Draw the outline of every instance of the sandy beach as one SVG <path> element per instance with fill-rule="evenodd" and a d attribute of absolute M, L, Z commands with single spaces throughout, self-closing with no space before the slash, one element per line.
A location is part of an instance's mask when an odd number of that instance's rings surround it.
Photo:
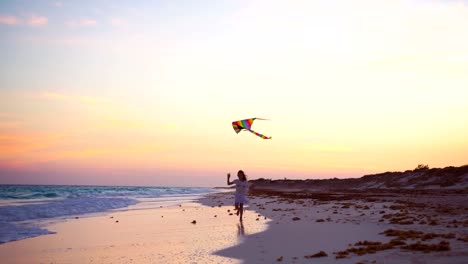
<path fill-rule="evenodd" d="M 230 206 L 210 207 L 191 202 L 154 209 L 139 209 L 113 213 L 97 216 L 71 218 L 46 225 L 47 229 L 56 233 L 3 244 L 0 244 L 0 258 L 3 263 L 235 263 L 235 260 L 212 254 L 211 252 L 235 245 L 242 239 L 243 235 L 264 230 L 264 224 L 256 221 L 246 221 L 241 234 L 238 218 L 229 215 Z M 253 211 L 248 211 L 245 215 L 247 219 L 252 219 L 255 215 Z"/>
<path fill-rule="evenodd" d="M 262 232 L 248 235 L 243 243 L 215 252 L 215 254 L 241 260 L 244 263 L 271 263 L 275 262 L 296 263 L 466 263 L 468 259 L 468 215 L 467 198 L 465 194 L 447 191 L 413 191 L 407 192 L 375 191 L 358 192 L 354 191 L 314 192 L 290 192 L 282 188 L 281 192 L 274 190 L 262 190 L 253 192 L 250 209 L 259 213 L 255 220 L 261 221 L 266 218 L 268 228 Z M 219 202 L 229 198 L 222 194 L 212 195 L 219 196 Z"/>
<path fill-rule="evenodd" d="M 148 209 L 141 208 L 95 216 L 71 218 L 46 224 L 46 228 L 57 233 L 23 240 L 0 244 L 0 257 L 4 263 L 306 263 L 468 263 L 468 211 L 466 194 L 446 193 L 438 195 L 431 193 L 414 194 L 400 193 L 337 193 L 275 192 L 262 190 L 253 192 L 250 196 L 250 202 L 241 225 L 233 209 L 233 194 L 229 192 L 210 194 L 195 202 L 185 202 L 181 204 Z"/>

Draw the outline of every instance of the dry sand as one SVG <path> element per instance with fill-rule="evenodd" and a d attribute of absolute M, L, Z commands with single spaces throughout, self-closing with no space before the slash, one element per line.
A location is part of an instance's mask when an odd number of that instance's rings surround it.
<path fill-rule="evenodd" d="M 251 198 L 242 226 L 233 210 L 233 193 L 220 193 L 208 195 L 196 203 L 184 203 L 180 205 L 153 209 L 142 209 L 109 213 L 105 215 L 73 218 L 48 224 L 47 229 L 58 233 L 8 243 L 0 245 L 0 258 L 2 263 L 468 263 L 468 205 L 466 195 L 451 196 L 394 194 L 342 194 L 304 195 L 264 192 L 256 192 Z M 401 248 L 406 245 L 395 245 L 391 248 L 381 247 L 396 237 L 386 236 L 383 232 L 390 229 L 422 232 L 411 238 L 403 237 L 398 241 L 402 241 L 413 250 Z M 425 249 L 421 243 L 429 245 L 440 245 L 430 250 L 443 250 L 426 252 L 413 249 Z M 360 241 L 368 241 L 366 246 L 355 246 Z M 311 257 L 321 251 L 325 257 Z M 449 242 L 449 251 L 445 247 L 441 241 Z M 346 249 L 348 253 L 337 253 Z M 359 251 L 353 249 L 366 248 Z"/>
<path fill-rule="evenodd" d="M 251 208 L 271 220 L 266 231 L 247 236 L 243 243 L 215 252 L 218 255 L 239 259 L 247 263 L 271 263 L 275 262 L 294 263 L 468 263 L 468 198 L 465 193 L 449 192 L 442 193 L 426 191 L 419 193 L 415 191 L 396 193 L 388 193 L 381 191 L 356 191 L 310 192 L 304 191 L 292 193 L 260 190 L 256 192 L 251 200 Z M 387 236 L 394 233 L 400 234 L 400 236 Z M 311 257 L 315 255 L 327 255 L 322 257 Z M 220 193 L 213 195 L 223 197 Z M 408 234 L 413 234 L 411 239 Z"/>

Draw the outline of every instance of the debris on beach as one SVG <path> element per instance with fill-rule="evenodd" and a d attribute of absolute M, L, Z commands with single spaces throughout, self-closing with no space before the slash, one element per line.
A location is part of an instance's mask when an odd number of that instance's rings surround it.
<path fill-rule="evenodd" d="M 333 253 L 336 255 L 336 259 L 346 258 L 352 253 L 359 256 L 367 254 L 373 254 L 379 251 L 393 249 L 399 245 L 399 248 L 414 251 L 421 251 L 427 253 L 434 251 L 447 251 L 451 250 L 449 241 L 442 241 L 437 244 L 426 244 L 419 241 L 408 245 L 404 240 L 409 239 L 431 239 L 437 237 L 446 238 L 454 238 L 454 234 L 436 234 L 432 233 L 426 234 L 416 231 L 411 231 L 391 230 L 391 229 L 384 232 L 387 236 L 398 236 L 387 243 L 368 241 L 360 241 L 354 244 L 355 247 L 351 247 L 345 250 Z"/>
<path fill-rule="evenodd" d="M 381 234 L 385 234 L 387 236 L 394 236 L 401 240 L 412 239 L 420 239 L 424 241 L 436 238 L 454 239 L 455 238 L 455 234 L 451 233 L 444 234 L 432 233 L 425 233 L 418 231 L 410 230 L 404 231 L 406 230 L 401 230 L 387 229 Z"/>
<path fill-rule="evenodd" d="M 281 256 L 277 258 L 277 261 L 280 262 L 283 260 L 283 256 Z"/>
<path fill-rule="evenodd" d="M 346 258 L 347 257 L 352 253 L 357 255 L 360 256 L 367 254 L 373 254 L 377 252 L 377 251 L 381 251 L 395 248 L 394 247 L 391 243 L 374 242 L 370 241 L 369 241 L 360 241 L 354 244 L 359 247 L 351 247 L 345 250 L 333 253 L 336 255 L 336 259 Z"/>
<path fill-rule="evenodd" d="M 322 251 L 319 252 L 312 255 L 307 255 L 303 257 L 307 259 L 313 258 L 326 257 L 329 255 L 326 252 Z"/>
<path fill-rule="evenodd" d="M 452 248 L 450 248 L 450 243 L 447 241 L 442 241 L 437 244 L 425 244 L 418 241 L 418 242 L 404 246 L 400 248 L 415 251 L 422 251 L 426 253 L 428 253 L 432 251 L 448 251 Z"/>
<path fill-rule="evenodd" d="M 190 223 L 195 224 L 197 223 L 196 220 L 194 220 Z"/>

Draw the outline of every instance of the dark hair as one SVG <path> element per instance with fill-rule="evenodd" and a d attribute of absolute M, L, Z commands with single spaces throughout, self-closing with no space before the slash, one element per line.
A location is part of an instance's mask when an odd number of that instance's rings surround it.
<path fill-rule="evenodd" d="M 241 175 L 240 180 L 243 181 L 247 181 L 247 178 L 243 170 L 239 170 L 238 172 L 238 176 L 240 174 Z"/>

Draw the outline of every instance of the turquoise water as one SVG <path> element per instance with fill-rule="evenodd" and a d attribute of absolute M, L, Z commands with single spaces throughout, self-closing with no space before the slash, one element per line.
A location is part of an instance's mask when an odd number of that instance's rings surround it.
<path fill-rule="evenodd" d="M 59 198 L 63 198 L 67 199 L 71 198 L 88 197 L 123 197 L 144 198 L 148 197 L 152 198 L 170 195 L 196 194 L 210 192 L 211 188 L 178 187 L 137 187 L 115 186 L 82 186 L 38 185 L 0 185 L 0 200 L 21 199 L 36 199 Z"/>
<path fill-rule="evenodd" d="M 53 233 L 40 227 L 41 221 L 72 216 L 77 216 L 92 213 L 99 213 L 119 209 L 123 210 L 128 207 L 146 201 L 158 202 L 170 200 L 174 202 L 185 200 L 189 198 L 216 191 L 214 189 L 208 188 L 178 187 L 151 187 L 85 186 L 15 185 L 0 185 L 0 243 L 12 241 L 45 234 Z"/>

